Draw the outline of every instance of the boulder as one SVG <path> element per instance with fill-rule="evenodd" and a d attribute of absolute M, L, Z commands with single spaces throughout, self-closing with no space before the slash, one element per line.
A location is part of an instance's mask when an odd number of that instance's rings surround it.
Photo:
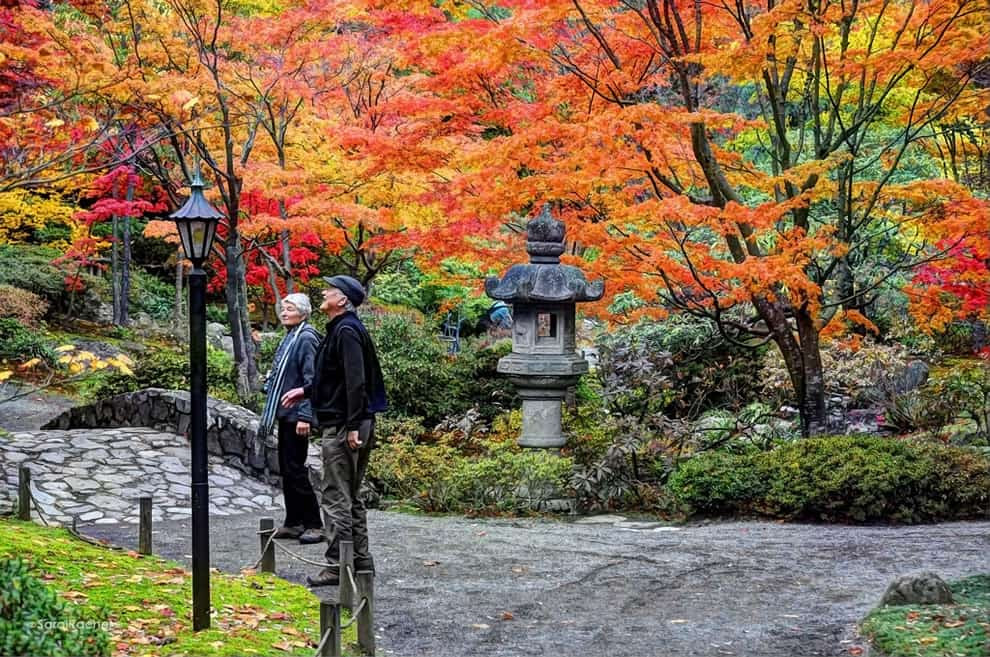
<path fill-rule="evenodd" d="M 950 604 L 954 602 L 950 588 L 937 574 L 928 572 L 917 575 L 900 577 L 889 585 L 880 602 L 880 606 L 943 604 Z"/>

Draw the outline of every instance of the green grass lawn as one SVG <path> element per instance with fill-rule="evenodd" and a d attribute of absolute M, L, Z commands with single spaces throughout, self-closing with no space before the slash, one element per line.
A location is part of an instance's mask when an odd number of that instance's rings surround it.
<path fill-rule="evenodd" d="M 990 575 L 977 575 L 949 583 L 956 605 L 891 606 L 875 609 L 862 622 L 861 629 L 877 649 L 892 657 L 909 656 L 927 657 L 944 655 L 949 656 L 983 657 L 990 654 Z"/>
<path fill-rule="evenodd" d="M 319 636 L 319 601 L 308 589 L 267 574 L 258 574 L 248 571 L 236 576 L 214 571 L 211 576 L 212 629 L 193 633 L 191 618 L 191 574 L 178 564 L 155 557 L 90 545 L 71 536 L 66 530 L 43 527 L 30 523 L 0 517 L 0 558 L 20 556 L 36 565 L 35 574 L 66 599 L 78 605 L 84 618 L 109 621 L 111 653 L 116 656 L 137 655 L 313 655 Z M 352 626 L 343 632 L 344 654 L 356 654 L 356 626 Z"/>

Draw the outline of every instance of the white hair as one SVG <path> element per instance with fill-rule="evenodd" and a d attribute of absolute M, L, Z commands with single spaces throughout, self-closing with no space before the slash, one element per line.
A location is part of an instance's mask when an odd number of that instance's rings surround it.
<path fill-rule="evenodd" d="M 298 293 L 294 293 L 286 296 L 281 300 L 281 303 L 291 303 L 302 314 L 304 319 L 308 319 L 312 312 L 312 308 L 310 299 L 306 294 Z"/>

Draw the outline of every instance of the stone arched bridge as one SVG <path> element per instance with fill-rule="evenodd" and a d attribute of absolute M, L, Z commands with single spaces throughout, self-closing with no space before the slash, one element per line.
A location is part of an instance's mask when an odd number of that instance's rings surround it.
<path fill-rule="evenodd" d="M 180 520 L 189 516 L 190 454 L 189 444 L 190 408 L 188 392 L 157 389 L 147 389 L 117 396 L 67 410 L 37 431 L 13 431 L 0 439 L 0 511 L 11 508 L 17 495 L 18 467 L 25 466 L 31 470 L 33 496 L 44 518 L 67 525 L 74 520 L 99 524 L 137 522 L 137 496 L 152 495 L 154 520 Z M 248 409 L 219 400 L 209 399 L 207 424 L 211 515 L 226 515 L 260 511 L 280 518 L 279 465 L 274 437 L 257 437 L 258 417 Z M 318 479 L 320 462 L 317 446 L 312 446 L 309 462 L 314 469 L 310 475 Z"/>
<path fill-rule="evenodd" d="M 148 388 L 136 392 L 126 393 L 69 409 L 46 424 L 41 429 L 50 430 L 137 427 L 145 427 L 188 437 L 190 425 L 190 397 L 188 392 L 155 388 Z M 258 479 L 277 486 L 280 475 L 276 441 L 271 435 L 262 439 L 257 436 L 259 417 L 244 407 L 213 398 L 207 398 L 207 443 L 209 453 L 222 458 L 226 464 Z M 310 464 L 318 466 L 320 459 L 318 447 L 311 446 Z"/>

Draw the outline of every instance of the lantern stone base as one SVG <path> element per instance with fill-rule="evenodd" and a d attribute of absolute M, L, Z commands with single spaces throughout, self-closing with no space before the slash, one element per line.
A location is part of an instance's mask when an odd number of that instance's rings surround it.
<path fill-rule="evenodd" d="M 528 389 L 521 388 L 518 391 L 522 400 L 522 430 L 517 442 L 521 447 L 536 448 L 560 448 L 566 444 L 566 438 L 562 435 L 561 414 L 561 406 L 564 396 L 564 390 Z"/>

